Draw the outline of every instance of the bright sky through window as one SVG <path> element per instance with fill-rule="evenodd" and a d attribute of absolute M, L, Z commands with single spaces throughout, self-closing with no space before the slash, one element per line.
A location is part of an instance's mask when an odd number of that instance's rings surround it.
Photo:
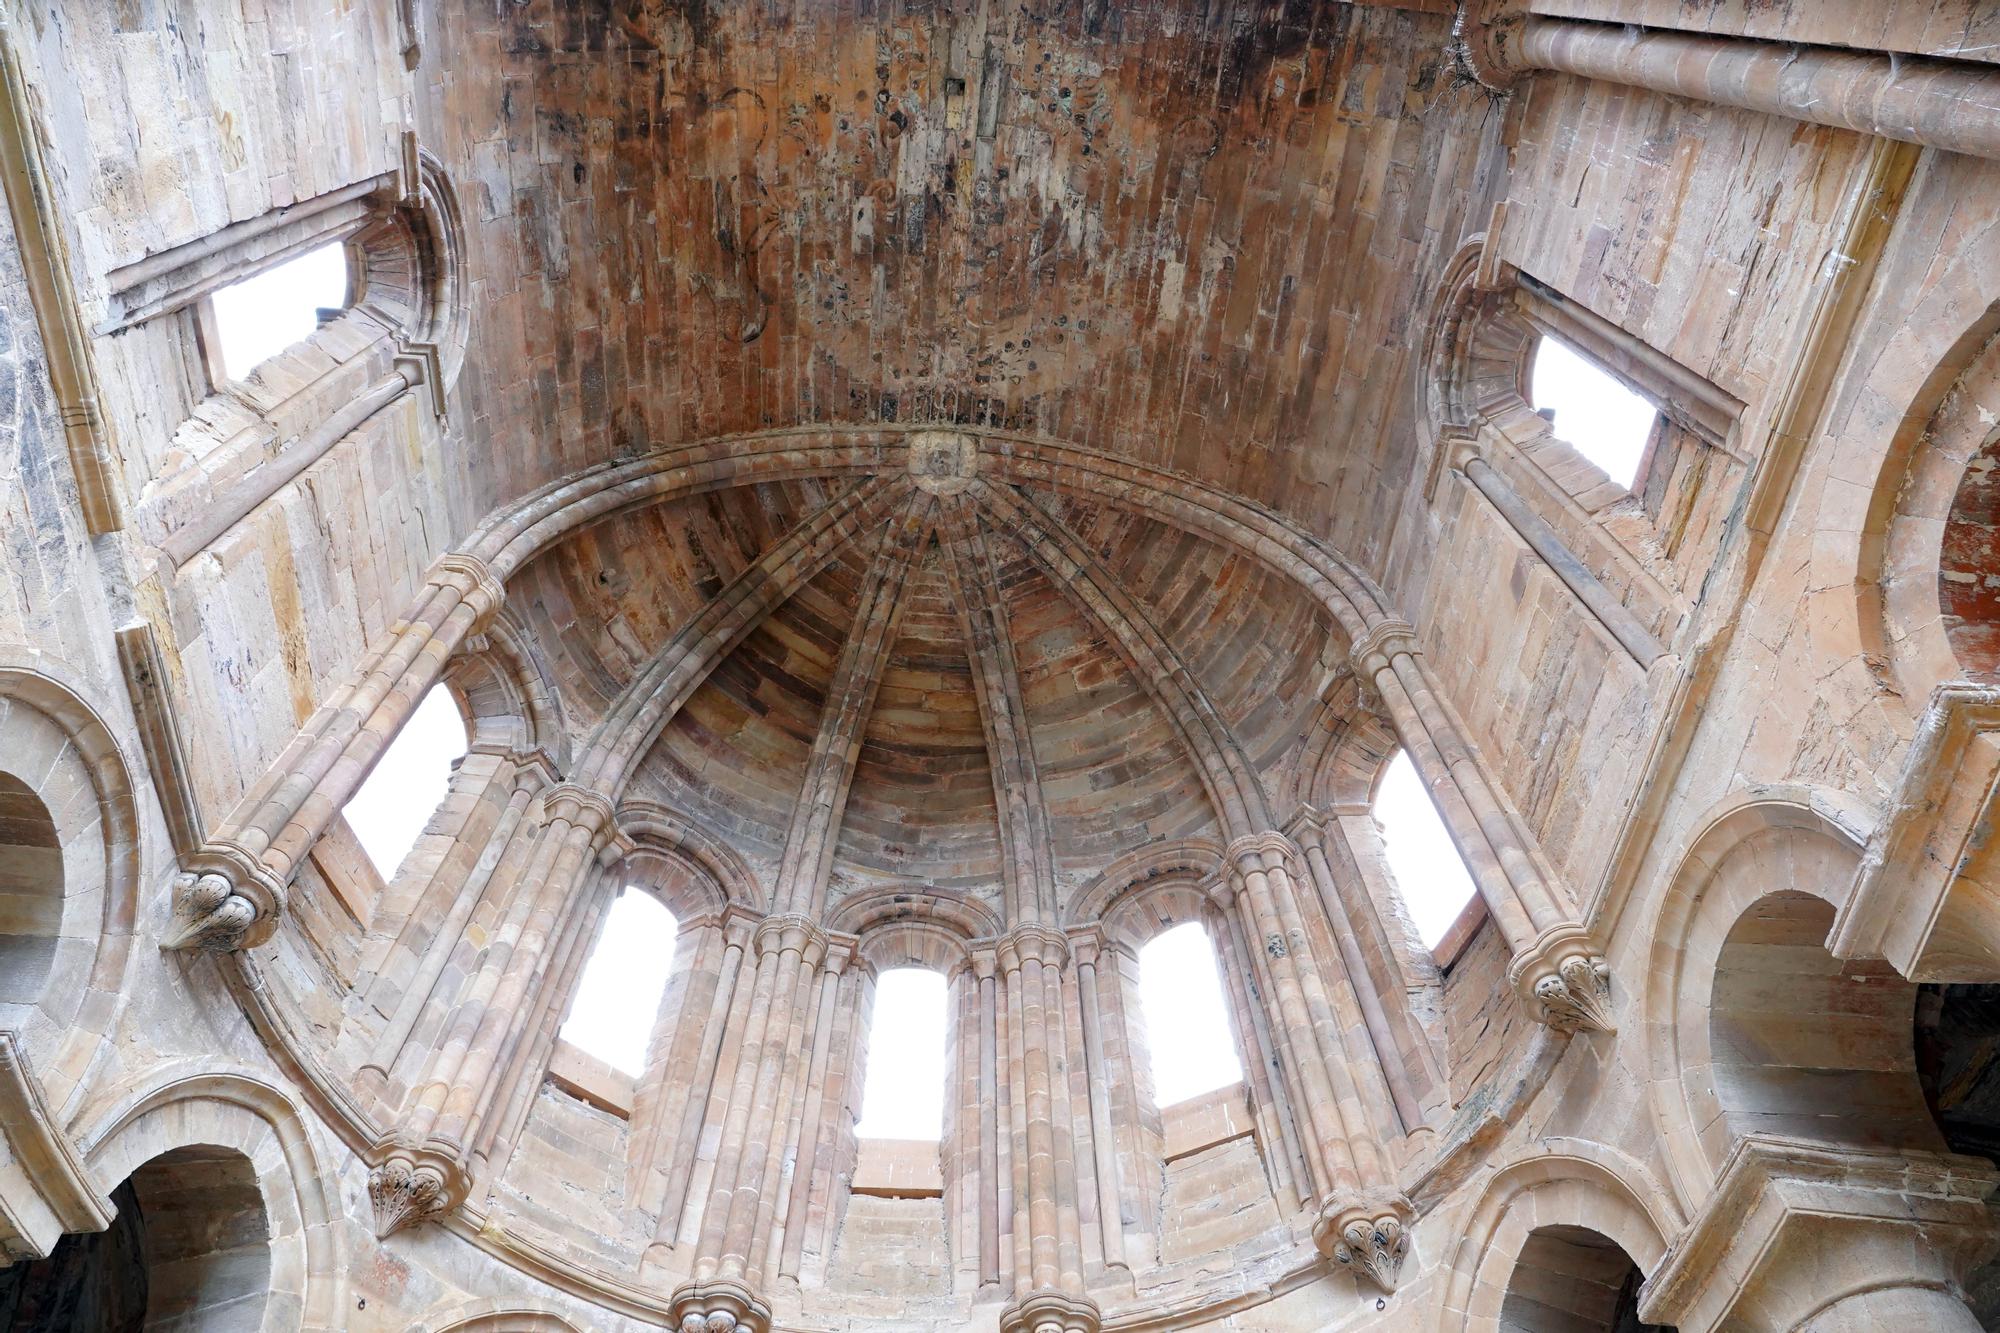
<path fill-rule="evenodd" d="M 452 764 L 466 753 L 467 737 L 462 717 L 448 690 L 440 685 L 430 689 L 342 813 L 380 874 L 386 879 L 391 878 L 448 792 Z"/>
<path fill-rule="evenodd" d="M 934 1140 L 941 1138 L 945 1081 L 945 1049 L 947 994 L 944 976 L 928 969 L 902 968 L 885 971 L 877 978 L 868 1043 L 862 1110 L 855 1133 L 862 1138 Z"/>
<path fill-rule="evenodd" d="M 1535 409 L 1554 409 L 1554 434 L 1576 449 L 1620 485 L 1630 489 L 1658 415 L 1656 407 L 1555 338 L 1544 336 L 1540 341 L 1534 361 L 1531 390 Z"/>
<path fill-rule="evenodd" d="M 1165 1107 L 1242 1080 L 1242 1072 L 1229 1027 L 1212 944 L 1200 923 L 1187 922 L 1161 933 L 1140 950 L 1140 989 L 1153 1068 L 1156 1105 Z"/>
<path fill-rule="evenodd" d="M 634 1077 L 643 1073 L 650 1037 L 671 970 L 678 926 L 672 913 L 650 893 L 627 886 L 612 904 L 583 972 L 560 1035 L 575 1046 Z"/>
<path fill-rule="evenodd" d="M 213 293 L 212 302 L 224 373 L 231 379 L 241 379 L 266 360 L 315 332 L 318 308 L 340 308 L 346 303 L 347 267 L 344 244 L 333 241 Z"/>
<path fill-rule="evenodd" d="M 1425 946 L 1434 948 L 1470 901 L 1475 887 L 1424 785 L 1405 752 L 1399 751 L 1391 762 L 1375 798 L 1373 813 L 1383 831 L 1387 860 Z"/>

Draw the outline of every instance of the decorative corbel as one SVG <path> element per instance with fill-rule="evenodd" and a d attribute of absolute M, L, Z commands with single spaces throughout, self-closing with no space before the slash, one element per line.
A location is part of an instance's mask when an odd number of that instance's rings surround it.
<path fill-rule="evenodd" d="M 368 1190 L 375 1217 L 377 1239 L 384 1239 L 398 1230 L 439 1219 L 462 1201 L 468 1181 L 464 1170 L 454 1156 L 435 1148 L 397 1145 L 369 1173 Z"/>
<path fill-rule="evenodd" d="M 161 946 L 166 949 L 227 952 L 262 944 L 271 936 L 286 905 L 287 884 L 240 844 L 225 838 L 210 841 L 184 859 L 185 869 L 176 877 L 172 895 L 172 917 Z"/>
<path fill-rule="evenodd" d="M 1570 1032 L 1586 1029 L 1608 1032 L 1616 1031 L 1612 1007 L 1609 966 L 1587 929 L 1575 923 L 1563 923 L 1548 930 L 1514 960 L 1509 969 L 1509 982 L 1537 1020 L 1559 1031 Z"/>
<path fill-rule="evenodd" d="M 1397 1195 L 1348 1202 L 1330 1201 L 1323 1206 L 1313 1226 L 1313 1238 L 1319 1251 L 1339 1265 L 1367 1279 L 1386 1294 L 1394 1294 L 1408 1250 L 1408 1234 L 1415 1212 L 1405 1196 Z"/>

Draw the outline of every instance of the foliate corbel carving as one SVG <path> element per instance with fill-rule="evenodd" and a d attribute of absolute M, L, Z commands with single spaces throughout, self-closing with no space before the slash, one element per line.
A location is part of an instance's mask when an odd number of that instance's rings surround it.
<path fill-rule="evenodd" d="M 1322 1208 L 1313 1226 L 1314 1243 L 1323 1255 L 1374 1284 L 1385 1293 L 1395 1292 L 1408 1250 L 1408 1235 L 1414 1212 L 1408 1200 L 1399 1194 L 1386 1198 L 1352 1201 L 1329 1200 Z"/>
<path fill-rule="evenodd" d="M 1102 1326 L 1101 1311 L 1095 1302 L 1086 1296 L 1051 1290 L 1039 1290 L 1018 1298 L 1003 1309 L 998 1320 L 1001 1333 L 1098 1333 Z"/>
<path fill-rule="evenodd" d="M 436 1220 L 454 1208 L 463 1198 L 467 1182 L 460 1164 L 449 1155 L 430 1148 L 397 1147 L 369 1172 L 368 1189 L 374 1214 L 378 1240 L 404 1228 Z"/>
<path fill-rule="evenodd" d="M 287 895 L 285 882 L 246 849 L 226 839 L 209 842 L 186 859 L 172 889 L 172 917 L 161 946 L 166 949 L 228 952 L 261 944 L 270 938 L 284 909 Z"/>
<path fill-rule="evenodd" d="M 772 1318 L 770 1308 L 744 1284 L 726 1279 L 689 1282 L 674 1291 L 671 1305 L 674 1327 L 682 1333 L 769 1333 Z"/>
<path fill-rule="evenodd" d="M 1573 1032 L 1580 1030 L 1614 1031 L 1610 968 L 1586 928 L 1570 922 L 1545 932 L 1530 949 L 1517 957 L 1509 969 L 1509 980 L 1536 1020 L 1560 1031 Z"/>
<path fill-rule="evenodd" d="M 489 565 L 482 559 L 463 552 L 451 552 L 439 558 L 433 566 L 428 579 L 434 583 L 450 583 L 458 588 L 463 602 L 474 609 L 474 619 L 467 636 L 483 633 L 506 602 L 506 586 L 493 574 Z"/>
<path fill-rule="evenodd" d="M 1464 82 L 1477 84 L 1491 93 L 1502 95 L 1509 93 L 1525 68 L 1518 54 L 1518 43 L 1524 18 L 1515 0 L 1459 0 L 1447 54 L 1456 75 Z"/>
<path fill-rule="evenodd" d="M 1394 657 L 1399 654 L 1417 655 L 1421 652 L 1413 626 L 1401 619 L 1384 619 L 1374 624 L 1350 646 L 1350 661 L 1357 676 L 1364 684 L 1372 685 L 1379 673 L 1389 668 Z"/>

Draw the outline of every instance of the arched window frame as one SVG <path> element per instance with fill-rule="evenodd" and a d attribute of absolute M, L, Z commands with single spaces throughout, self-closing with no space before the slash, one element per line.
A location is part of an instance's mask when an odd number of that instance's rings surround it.
<path fill-rule="evenodd" d="M 729 904 L 723 887 L 710 872 L 680 849 L 643 835 L 626 854 L 603 870 L 596 899 L 600 907 L 577 940 L 569 965 L 560 967 L 551 982 L 555 989 L 547 1076 L 559 1090 L 626 1120 L 638 1119 L 643 1105 L 658 1096 L 663 1072 L 680 1031 L 690 978 L 712 964 L 712 938 L 719 935 Z M 611 907 L 621 892 L 648 893 L 664 907 L 675 923 L 675 944 L 652 1020 L 644 1066 L 636 1075 L 617 1068 L 561 1036 Z M 685 1015 L 699 1024 L 702 1015 Z"/>
<path fill-rule="evenodd" d="M 1720 546 L 1724 521 L 1747 464 L 1734 440 L 1744 405 L 1708 380 L 1545 282 L 1497 259 L 1481 239 L 1464 247 L 1448 266 L 1431 311 L 1417 386 L 1418 421 L 1430 447 L 1424 499 L 1437 504 L 1448 472 L 1471 484 L 1645 668 L 1670 647 Z M 1545 337 L 1552 337 L 1659 410 L 1660 417 L 1631 491 L 1617 485 L 1559 434 L 1530 401 L 1534 357 Z"/>
<path fill-rule="evenodd" d="M 460 211 L 441 165 L 406 135 L 402 167 L 221 229 L 114 270 L 107 276 L 106 317 L 97 327 L 99 356 L 125 361 L 128 376 L 160 383 L 168 421 L 124 461 L 134 526 L 175 565 L 184 564 L 376 413 L 408 394 L 418 393 L 429 417 L 441 418 L 465 354 L 467 322 Z M 213 293 L 327 244 L 343 244 L 349 260 L 348 303 L 313 333 L 237 380 L 223 375 L 214 347 L 211 298 Z"/>

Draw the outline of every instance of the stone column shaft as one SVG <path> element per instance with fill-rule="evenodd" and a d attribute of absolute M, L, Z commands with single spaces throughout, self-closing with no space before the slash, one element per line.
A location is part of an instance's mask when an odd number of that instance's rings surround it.
<path fill-rule="evenodd" d="M 661 1116 L 653 1152 L 656 1161 L 663 1148 L 668 1154 L 654 1244 L 672 1247 L 677 1241 L 679 1227 L 694 1166 L 694 1158 L 710 1103 L 747 943 L 743 933 L 731 932 L 726 925 L 722 929 L 722 957 L 710 1004 L 703 1019 L 689 1087 L 678 1117 Z M 671 1075 L 671 1062 L 664 1062 L 657 1076 Z"/>
<path fill-rule="evenodd" d="M 998 1120 L 1000 1093 L 997 1040 L 998 1008 L 994 963 L 990 954 L 979 954 L 974 961 L 978 984 L 979 1034 L 979 1199 L 979 1280 L 982 1287 L 1000 1283 L 1000 1173 Z"/>
<path fill-rule="evenodd" d="M 572 912 L 564 923 L 565 934 L 551 951 L 542 977 L 530 993 L 530 1018 L 512 1029 L 512 1049 L 505 1055 L 495 1090 L 467 1129 L 477 1165 L 507 1162 L 544 1081 L 566 1011 L 616 894 L 614 886 L 601 880 L 583 910 Z"/>
<path fill-rule="evenodd" d="M 1333 884 L 1333 874 L 1320 839 L 1309 836 L 1302 844 L 1309 870 L 1315 880 L 1322 905 L 1329 917 L 1330 933 L 1353 988 L 1373 1050 L 1403 1128 L 1407 1132 L 1424 1124 L 1422 1108 L 1411 1086 L 1400 1046 L 1396 1043 L 1386 1011 L 1360 951 L 1354 927 Z"/>
<path fill-rule="evenodd" d="M 462 881 L 442 920 L 438 920 L 413 975 L 403 990 L 373 1048 L 370 1060 L 362 1066 L 362 1075 L 386 1079 L 402 1053 L 453 953 L 460 947 L 468 920 L 495 880 L 495 874 L 503 859 L 522 837 L 525 815 L 535 793 L 537 782 L 524 779 L 524 771 L 517 769 L 507 804 L 483 852 Z M 398 947 L 424 914 L 412 912 L 398 937 Z"/>
<path fill-rule="evenodd" d="M 1246 1066 L 1246 1077 L 1256 1101 L 1256 1110 L 1263 1129 L 1274 1193 L 1279 1199 L 1301 1204 L 1308 1202 L 1312 1187 L 1299 1174 L 1303 1155 L 1291 1117 L 1276 1095 L 1271 1080 L 1274 1069 L 1282 1073 L 1262 1006 L 1253 1002 L 1247 980 L 1248 964 L 1238 921 L 1230 915 L 1215 910 L 1212 930 L 1229 998 L 1232 1022 Z"/>
<path fill-rule="evenodd" d="M 1090 1126 L 1097 1186 L 1101 1240 L 1106 1266 L 1126 1267 L 1117 1157 L 1112 1128 L 1102 1032 L 1096 943 L 1092 941 L 1078 947 L 1076 954 L 1083 1043 L 1090 1097 Z"/>
<path fill-rule="evenodd" d="M 765 948 L 760 930 L 750 1004 L 739 1045 L 734 1078 L 721 1130 L 708 1201 L 704 1208 L 694 1272 L 697 1281 L 718 1275 L 729 1226 L 730 1207 L 736 1188 L 752 1112 L 752 1099 L 758 1086 L 775 994 L 784 983 L 785 965 L 777 947 Z"/>
<path fill-rule="evenodd" d="M 782 1243 L 775 1266 L 778 1274 L 796 1276 L 802 1258 L 811 1190 L 826 1110 L 825 1099 L 836 1004 L 848 954 L 845 950 L 831 951 L 819 975 L 819 994 L 804 1105 L 795 1130 L 797 1146 L 787 1204 L 773 1240 Z"/>
<path fill-rule="evenodd" d="M 1039 1330 L 1052 1320 L 1047 1310 L 1057 1310 L 1053 1326 L 1067 1333 L 1095 1333 L 1098 1310 L 1084 1292 L 1074 1124 L 1065 1057 L 1067 1030 L 1063 968 L 1067 953 L 1066 940 L 1051 928 L 1031 925 L 1018 927 L 999 941 L 998 960 L 1007 982 L 1021 1090 L 1010 1101 L 1018 1121 L 1014 1139 L 1027 1160 L 1014 1173 L 1027 1198 L 1015 1201 L 1016 1243 L 1015 1297 L 1001 1314 L 1002 1330 Z"/>

